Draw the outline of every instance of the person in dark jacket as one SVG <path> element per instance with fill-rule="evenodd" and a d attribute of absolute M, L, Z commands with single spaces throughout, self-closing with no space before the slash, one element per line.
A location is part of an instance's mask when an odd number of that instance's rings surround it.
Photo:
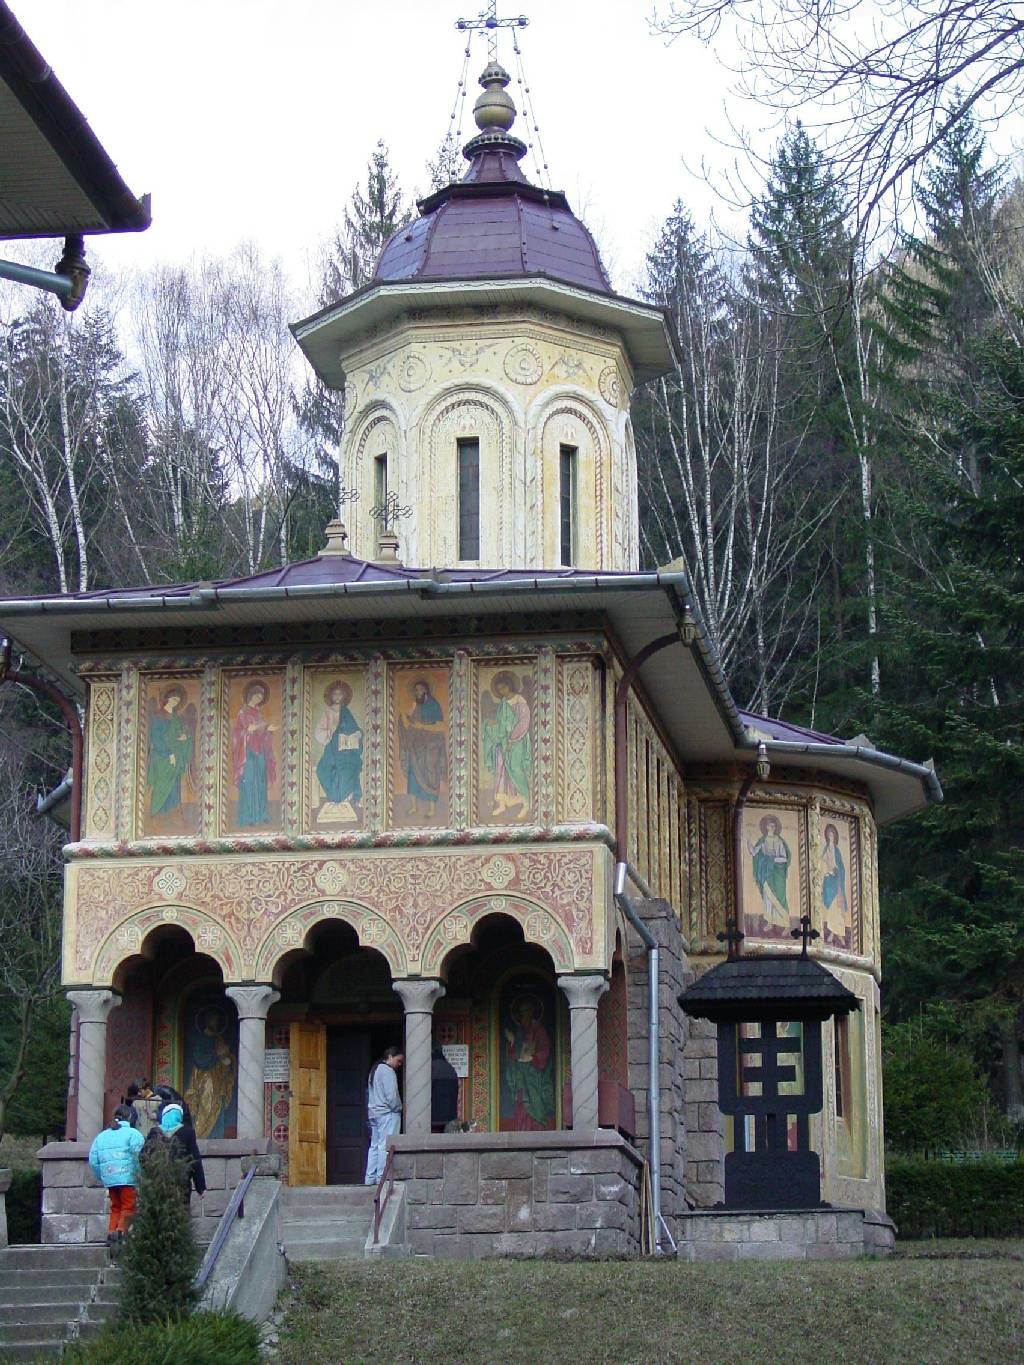
<path fill-rule="evenodd" d="M 185 1120 L 181 1103 L 169 1102 L 164 1106 L 158 1126 L 152 1130 L 146 1139 L 142 1154 L 143 1163 L 157 1145 L 165 1144 L 170 1154 L 179 1161 L 183 1173 L 182 1194 L 186 1207 L 188 1207 L 193 1186 L 201 1199 L 205 1196 L 206 1188 L 205 1173 L 194 1130 Z"/>
<path fill-rule="evenodd" d="M 457 1072 L 445 1056 L 441 1047 L 435 1047 L 432 1053 L 431 1068 L 432 1089 L 431 1108 L 431 1118 L 432 1132 L 444 1132 L 447 1125 L 457 1118 L 459 1085 Z"/>

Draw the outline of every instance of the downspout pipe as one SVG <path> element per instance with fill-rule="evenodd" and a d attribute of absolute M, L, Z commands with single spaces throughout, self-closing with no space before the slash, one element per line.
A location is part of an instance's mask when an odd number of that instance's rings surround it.
<path fill-rule="evenodd" d="M 61 711 L 67 723 L 72 743 L 72 761 L 70 823 L 70 842 L 77 843 L 81 838 L 82 795 L 83 777 L 83 732 L 77 709 L 70 699 L 54 686 L 41 679 L 11 668 L 11 641 L 5 640 L 0 651 L 0 686 L 5 682 L 19 684 L 52 701 Z"/>
<path fill-rule="evenodd" d="M 660 946 L 635 909 L 626 890 L 628 871 L 628 793 L 626 715 L 628 695 L 642 665 L 655 653 L 681 641 L 681 633 L 673 632 L 649 643 L 634 656 L 616 685 L 614 705 L 614 774 L 616 866 L 613 897 L 645 946 L 648 962 L 648 1116 L 649 1156 L 654 1224 L 655 1255 L 662 1254 L 663 1234 L 674 1244 L 662 1213 L 661 1187 L 660 1118 Z"/>
<path fill-rule="evenodd" d="M 53 273 L 5 259 L 0 259 L 0 278 L 56 294 L 64 311 L 73 312 L 83 300 L 91 271 L 85 262 L 84 237 L 80 234 L 65 237 L 64 252 Z"/>

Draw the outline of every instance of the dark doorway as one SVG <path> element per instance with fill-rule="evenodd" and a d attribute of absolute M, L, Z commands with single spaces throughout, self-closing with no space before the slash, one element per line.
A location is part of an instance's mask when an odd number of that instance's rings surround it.
<path fill-rule="evenodd" d="M 369 1135 L 366 1111 L 366 1092 L 370 1067 L 390 1043 L 400 1042 L 400 1030 L 391 1023 L 329 1028 L 327 1034 L 327 1153 L 326 1172 L 328 1184 L 359 1184 L 364 1180 Z"/>

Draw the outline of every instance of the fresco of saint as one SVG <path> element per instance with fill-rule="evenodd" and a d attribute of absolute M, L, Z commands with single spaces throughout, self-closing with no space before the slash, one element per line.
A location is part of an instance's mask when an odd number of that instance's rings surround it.
<path fill-rule="evenodd" d="M 405 780 L 412 816 L 434 818 L 448 774 L 447 734 L 443 710 L 426 679 L 418 678 L 413 684 L 413 705 L 408 712 L 399 714 L 399 757 Z"/>
<path fill-rule="evenodd" d="M 270 816 L 268 801 L 268 786 L 276 779 L 276 764 L 273 735 L 276 727 L 268 722 L 263 712 L 270 695 L 268 686 L 264 681 L 256 680 L 245 686 L 242 704 L 234 720 L 231 732 L 233 779 L 238 792 L 237 824 L 240 828 L 265 824 Z"/>
<path fill-rule="evenodd" d="M 490 690 L 497 703 L 497 713 L 494 719 L 483 721 L 483 756 L 487 771 L 494 775 L 493 815 L 508 815 L 512 818 L 526 816 L 530 803 L 533 757 L 530 729 L 531 715 L 529 704 L 522 694 L 516 677 L 511 671 L 501 671 L 491 681 Z"/>
<path fill-rule="evenodd" d="M 316 820 L 321 823 L 357 823 L 360 818 L 358 807 L 362 797 L 363 733 L 350 708 L 353 697 L 352 687 L 338 679 L 324 689 L 324 707 L 317 720 L 314 732 L 316 742 L 324 747 L 316 768 L 316 777 L 325 799 L 316 814 Z"/>
<path fill-rule="evenodd" d="M 227 1136 L 225 1129 L 236 1125 L 235 1113 L 237 1074 L 232 1023 L 227 1010 L 218 1004 L 207 1004 L 197 1009 L 186 1039 L 186 1061 L 188 1069 L 184 1094 L 192 1113 L 196 1136 L 204 1138 L 219 1138 Z"/>
<path fill-rule="evenodd" d="M 766 815 L 759 821 L 760 837 L 754 844 L 748 843 L 748 851 L 751 855 L 754 877 L 761 900 L 761 912 L 768 924 L 779 923 L 788 929 L 790 918 L 787 890 L 788 875 L 792 855 L 789 847 L 783 838 L 781 822 L 776 816 Z"/>
<path fill-rule="evenodd" d="M 149 701 L 148 733 L 147 784 L 149 791 L 148 815 L 168 825 L 175 819 L 185 827 L 182 784 L 184 779 L 190 791 L 194 790 L 194 777 L 192 767 L 196 737 L 196 707 L 187 703 L 185 686 L 172 682 L 160 694 L 158 704 L 153 697 Z"/>
<path fill-rule="evenodd" d="M 544 1022 L 545 1008 L 539 994 L 531 991 L 513 995 L 503 1022 L 501 1044 L 500 1084 L 501 1088 L 501 1129 L 508 1131 L 542 1131 L 554 1129 L 556 1120 L 555 1061 L 551 1035 Z"/>
<path fill-rule="evenodd" d="M 850 947 L 851 929 L 850 910 L 847 892 L 847 873 L 840 842 L 839 831 L 835 823 L 830 822 L 824 826 L 821 856 L 824 943 L 845 948 Z"/>

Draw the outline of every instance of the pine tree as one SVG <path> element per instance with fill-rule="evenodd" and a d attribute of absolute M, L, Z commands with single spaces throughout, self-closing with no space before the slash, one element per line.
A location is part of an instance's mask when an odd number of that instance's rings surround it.
<path fill-rule="evenodd" d="M 996 1041 L 1003 1057 L 999 1086 L 1009 1115 L 1024 1120 L 1019 1046 L 1024 1029 L 1024 830 L 1019 796 L 1024 789 L 1024 567 L 1019 548 L 1024 515 L 1024 357 L 1015 339 L 997 332 L 971 345 L 965 367 L 975 374 L 969 388 L 950 391 L 934 414 L 944 422 L 907 455 L 906 486 L 897 510 L 930 554 L 924 571 L 909 555 L 888 599 L 888 647 L 892 675 L 900 680 L 899 695 L 880 707 L 878 740 L 904 750 L 934 753 L 947 799 L 890 836 L 882 853 L 889 1007 L 904 1017 L 937 998 L 955 1001 L 987 1020 L 989 1061 Z M 969 478 L 959 457 L 965 447 L 975 452 Z"/>
<path fill-rule="evenodd" d="M 393 234 L 409 220 L 409 211 L 404 202 L 404 195 L 390 161 L 386 145 L 380 139 L 368 162 L 365 185 L 354 188 L 350 205 L 345 211 L 344 226 L 345 260 L 351 289 L 357 289 L 371 280 L 383 247 Z"/>
<path fill-rule="evenodd" d="M 439 145 L 436 156 L 427 162 L 427 169 L 432 192 L 436 192 L 447 187 L 451 183 L 461 180 L 465 171 L 465 161 L 453 134 L 450 130 Z"/>
<path fill-rule="evenodd" d="M 137 1210 L 120 1263 L 124 1274 L 120 1313 L 123 1321 L 139 1324 L 166 1319 L 190 1311 L 195 1302 L 194 1279 L 199 1263 L 199 1254 L 192 1228 L 190 1214 L 181 1192 L 185 1181 L 181 1163 L 161 1140 L 144 1154 L 137 1186 Z"/>

